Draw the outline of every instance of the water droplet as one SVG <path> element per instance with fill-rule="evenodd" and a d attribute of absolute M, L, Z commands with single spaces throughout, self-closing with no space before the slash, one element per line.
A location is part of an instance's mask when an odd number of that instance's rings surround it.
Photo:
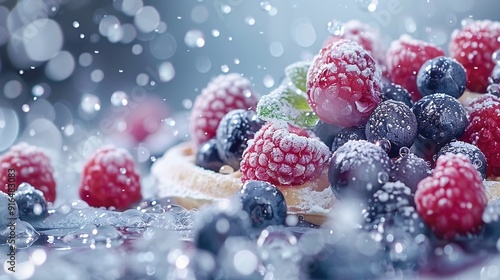
<path fill-rule="evenodd" d="M 500 64 L 500 49 L 496 50 L 492 55 L 492 58 L 493 62 L 497 63 L 495 64 Z"/>
<path fill-rule="evenodd" d="M 380 184 L 385 184 L 389 179 L 389 175 L 385 172 L 379 172 L 377 175 L 377 179 Z"/>
<path fill-rule="evenodd" d="M 221 11 L 225 14 L 229 14 L 230 13 L 232 9 L 231 10 L 231 6 L 224 4 L 220 6 Z"/>
<path fill-rule="evenodd" d="M 477 170 L 478 169 L 481 168 L 483 164 L 481 160 L 477 159 L 475 159 L 473 163 L 473 164 Z"/>
<path fill-rule="evenodd" d="M 28 112 L 30 111 L 30 106 L 27 104 L 23 104 L 21 108 L 23 112 L 27 113 Z"/>
<path fill-rule="evenodd" d="M 268 12 L 272 9 L 272 5 L 267 1 L 261 1 L 260 4 L 261 9 Z"/>
<path fill-rule="evenodd" d="M 44 94 L 44 90 L 43 86 L 39 85 L 34 85 L 32 89 L 32 93 L 35 97 L 39 97 L 43 95 Z"/>
<path fill-rule="evenodd" d="M 79 22 L 77 21 L 73 21 L 72 26 L 75 28 L 79 28 L 80 26 Z"/>
<path fill-rule="evenodd" d="M 219 37 L 220 33 L 217 29 L 213 29 L 212 32 L 211 31 L 213 37 Z"/>
<path fill-rule="evenodd" d="M 229 68 L 228 65 L 225 64 L 221 66 L 221 71 L 224 73 L 228 73 L 229 72 Z"/>
<path fill-rule="evenodd" d="M 271 76 L 269 75 L 265 75 L 263 79 L 263 83 L 265 87 L 270 88 L 274 86 L 275 82 L 274 78 Z"/>
<path fill-rule="evenodd" d="M 380 140 L 375 143 L 376 145 L 381 147 L 382 149 L 388 153 L 390 152 L 391 148 L 391 144 L 389 140 L 385 139 L 382 139 Z"/>
<path fill-rule="evenodd" d="M 119 169 L 120 174 L 126 174 L 127 173 L 127 169 L 122 167 L 122 168 Z"/>
<path fill-rule="evenodd" d="M 399 151 L 399 155 L 402 157 L 407 156 L 409 153 L 410 155 L 410 149 L 407 147 L 401 147 Z"/>
<path fill-rule="evenodd" d="M 219 173 L 224 174 L 230 174 L 234 172 L 234 170 L 231 166 L 227 165 L 224 165 L 220 168 Z"/>
<path fill-rule="evenodd" d="M 91 114 L 100 110 L 101 109 L 100 100 L 98 97 L 92 94 L 85 94 L 82 98 L 80 106 L 85 113 Z"/>
<path fill-rule="evenodd" d="M 175 69 L 172 63 L 170 62 L 163 62 L 158 68 L 160 80 L 163 82 L 167 82 L 172 80 L 174 78 L 175 74 Z"/>
<path fill-rule="evenodd" d="M 494 95 L 499 95 L 500 93 L 500 85 L 498 84 L 490 84 L 487 88 L 487 92 Z"/>
<path fill-rule="evenodd" d="M 375 12 L 378 6 L 379 2 L 378 0 L 357 0 L 358 4 L 358 5 L 360 8 L 369 12 Z"/>
<path fill-rule="evenodd" d="M 111 103 L 112 105 L 117 107 L 126 106 L 128 105 L 128 97 L 126 93 L 122 91 L 117 91 L 113 93 L 111 97 Z"/>
<path fill-rule="evenodd" d="M 248 25 L 252 25 L 251 26 L 255 24 L 255 20 L 254 18 L 249 16 L 250 17 L 246 17 L 245 20 L 245 21 Z"/>
<path fill-rule="evenodd" d="M 473 23 L 474 22 L 473 18 L 469 17 L 467 18 L 465 18 L 461 20 L 461 26 L 464 27 L 465 27 Z"/>
<path fill-rule="evenodd" d="M 344 32 L 344 28 L 343 23 L 337 20 L 333 20 L 333 21 L 328 22 L 327 27 L 327 31 L 333 36 L 337 36 L 335 37 L 342 36 Z"/>
<path fill-rule="evenodd" d="M 204 46 L 205 44 L 204 34 L 199 30 L 197 30 L 193 29 L 193 30 L 188 31 L 185 36 L 184 41 L 187 46 L 191 48 L 195 48 L 196 47 L 200 48 Z"/>

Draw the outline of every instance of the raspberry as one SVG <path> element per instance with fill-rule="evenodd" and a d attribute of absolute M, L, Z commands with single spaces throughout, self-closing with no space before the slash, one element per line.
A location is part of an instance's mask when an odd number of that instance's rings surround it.
<path fill-rule="evenodd" d="M 486 158 L 487 163 L 486 174 L 487 177 L 493 176 L 496 177 L 500 176 L 500 116 L 498 113 L 500 109 L 500 99 L 492 95 L 484 95 L 484 96 L 473 102 L 469 106 L 470 122 L 461 139 L 478 147 L 482 151 Z"/>
<path fill-rule="evenodd" d="M 118 209 L 125 209 L 133 203 L 139 201 L 141 197 L 139 173 L 135 170 L 133 160 L 131 156 L 126 150 L 110 146 L 106 146 L 93 153 L 85 164 L 79 191 L 81 198 L 91 206 L 98 207 L 115 207 Z"/>
<path fill-rule="evenodd" d="M 436 163 L 436 167 L 432 176 L 426 178 L 419 182 L 415 196 L 415 201 L 418 212 L 426 223 L 436 235 L 441 238 L 450 239 L 464 235 L 477 233 L 481 228 L 483 224 L 482 215 L 487 203 L 487 199 L 480 175 L 474 166 L 465 155 L 447 154 L 439 157 Z"/>
<path fill-rule="evenodd" d="M 56 184 L 53 177 L 53 170 L 49 158 L 43 150 L 25 143 L 21 143 L 11 147 L 5 154 L 0 157 L 0 183 L 3 187 L 0 189 L 6 193 L 9 193 L 9 184 L 15 184 L 15 191 L 21 183 L 26 182 L 42 192 L 45 198 L 49 202 L 54 202 L 56 197 Z M 9 178 L 9 174 L 13 174 L 15 175 Z M 14 182 L 8 180 L 10 179 L 14 179 Z M 11 172 L 12 169 L 15 173 Z"/>
<path fill-rule="evenodd" d="M 481 92 L 486 92 L 488 84 L 488 78 L 492 72 L 495 65 L 492 59 L 492 55 L 496 50 L 500 49 L 500 41 L 497 40 L 500 36 L 500 22 L 496 22 L 486 20 L 482 21 L 473 21 L 465 26 L 461 30 L 456 30 L 452 33 L 451 40 L 449 45 L 450 55 L 463 65 L 467 72 L 467 88 L 472 91 Z"/>
<path fill-rule="evenodd" d="M 360 44 L 365 50 L 369 52 L 376 61 L 381 65 L 384 63 L 385 57 L 385 53 L 384 44 L 379 30 L 367 24 L 361 22 L 357 20 L 350 20 L 342 24 L 343 32 L 340 36 L 329 36 L 323 44 L 323 48 L 334 42 L 338 41 L 342 39 L 348 39 L 356 42 Z"/>
<path fill-rule="evenodd" d="M 413 101 L 418 101 L 422 96 L 419 91 L 416 82 L 417 74 L 424 63 L 428 60 L 436 57 L 445 55 L 444 51 L 440 48 L 430 43 L 414 39 L 407 35 L 403 35 L 399 39 L 392 42 L 386 54 L 386 64 L 389 77 L 391 81 L 404 87 L 410 94 Z"/>
<path fill-rule="evenodd" d="M 198 146 L 202 143 L 207 141 L 215 136 L 218 124 L 223 117 L 230 111 L 236 109 L 255 109 L 258 100 L 251 87 L 249 80 L 235 73 L 225 75 L 220 75 L 211 81 L 196 99 L 191 112 L 190 122 L 191 137 Z"/>
<path fill-rule="evenodd" d="M 307 92 L 309 105 L 322 121 L 344 127 L 360 126 L 365 124 L 369 116 L 381 101 L 381 72 L 373 58 L 357 42 L 346 40 L 340 40 L 329 45 L 321 50 L 310 67 L 307 80 Z"/>
<path fill-rule="evenodd" d="M 268 123 L 261 128 L 255 135 L 254 139 L 249 141 L 249 145 L 245 151 L 240 166 L 242 174 L 242 181 L 253 180 L 265 181 L 275 185 L 301 185 L 318 177 L 321 173 L 330 156 L 330 152 L 327 146 L 318 139 L 299 135 L 278 124 Z M 306 135 L 304 130 L 301 134 Z M 294 127 L 294 131 L 299 130 Z"/>

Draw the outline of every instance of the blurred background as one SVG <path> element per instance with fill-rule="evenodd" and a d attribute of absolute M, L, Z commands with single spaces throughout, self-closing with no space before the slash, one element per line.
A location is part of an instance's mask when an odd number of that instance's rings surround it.
<path fill-rule="evenodd" d="M 186 115 L 195 97 L 212 78 L 222 73 L 237 72 L 250 79 L 260 94 L 267 94 L 281 82 L 284 67 L 293 62 L 311 59 L 329 35 L 328 25 L 357 19 L 380 29 L 385 44 L 405 33 L 417 38 L 432 42 L 446 49 L 452 30 L 460 28 L 461 22 L 470 18 L 500 20 L 498 0 L 278 0 L 272 1 L 226 0 L 0 0 L 0 152 L 9 148 L 13 143 L 24 141 L 43 147 L 52 152 L 57 164 L 78 170 L 83 159 L 96 148 L 110 141 L 132 149 L 139 162 L 150 163 L 171 144 L 186 139 Z"/>

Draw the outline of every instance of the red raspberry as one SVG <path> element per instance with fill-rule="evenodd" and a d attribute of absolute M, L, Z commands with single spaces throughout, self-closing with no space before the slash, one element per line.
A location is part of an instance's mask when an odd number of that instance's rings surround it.
<path fill-rule="evenodd" d="M 343 33 L 338 36 L 329 36 L 323 44 L 323 48 L 334 42 L 338 41 L 342 39 L 348 39 L 356 42 L 360 44 L 364 49 L 368 51 L 377 62 L 381 65 L 383 65 L 385 60 L 385 50 L 381 35 L 379 30 L 367 24 L 361 22 L 357 20 L 351 20 L 343 23 Z"/>
<path fill-rule="evenodd" d="M 9 184 L 15 184 L 15 190 L 17 190 L 18 186 L 24 182 L 28 183 L 43 193 L 45 198 L 49 202 L 54 202 L 56 197 L 56 184 L 53 177 L 53 170 L 49 158 L 43 150 L 25 143 L 21 143 L 11 147 L 5 154 L 0 157 L 0 183 L 2 187 L 1 190 L 9 194 Z M 9 174 L 13 174 L 15 176 L 9 177 Z M 15 173 L 8 171 L 12 169 Z M 8 180 L 13 178 L 14 182 Z"/>
<path fill-rule="evenodd" d="M 473 21 L 465 26 L 460 30 L 455 30 L 452 34 L 449 47 L 450 55 L 463 65 L 467 72 L 467 88 L 472 91 L 479 92 L 486 92 L 488 84 L 488 79 L 495 65 L 492 59 L 492 55 L 496 50 L 500 49 L 500 42 L 498 39 L 500 36 L 500 22 L 496 22 L 486 20 L 482 21 Z"/>
<path fill-rule="evenodd" d="M 381 101 L 380 95 L 381 91 L 381 72 L 371 55 L 356 42 L 348 40 L 340 40 L 329 45 L 321 50 L 313 62 L 309 70 L 307 80 L 307 92 L 309 105 L 322 121 L 344 127 L 350 127 L 364 125 L 371 113 Z"/>
<path fill-rule="evenodd" d="M 482 219 L 482 215 L 487 203 L 487 198 L 481 178 L 480 174 L 466 156 L 461 154 L 446 154 L 438 158 L 433 175 L 424 179 L 418 183 L 417 190 L 415 194 L 415 200 L 417 211 L 425 222 L 438 237 L 447 239 L 451 239 L 461 235 L 472 234 L 477 233 L 481 228 L 483 223 Z"/>
<path fill-rule="evenodd" d="M 470 120 L 468 127 L 462 137 L 462 140 L 477 146 L 482 151 L 486 158 L 487 162 L 487 169 L 486 173 L 488 177 L 492 176 L 496 177 L 500 176 L 500 116 L 498 112 L 500 111 L 500 99 L 492 95 L 487 94 L 471 103 L 467 108 L 469 110 Z"/>
<path fill-rule="evenodd" d="M 440 48 L 430 43 L 414 39 L 407 35 L 403 35 L 399 39 L 392 42 L 386 54 L 386 65 L 388 74 L 391 81 L 402 86 L 409 91 L 413 101 L 415 102 L 422 98 L 422 96 L 418 89 L 416 82 L 416 79 L 418 72 L 423 64 L 428 60 L 437 57 L 445 55 L 444 51 Z"/>
<path fill-rule="evenodd" d="M 220 75 L 211 81 L 196 99 L 191 112 L 191 122 L 190 124 L 191 136 L 195 143 L 199 145 L 209 140 L 215 136 L 218 124 L 225 114 L 234 109 L 244 109 L 255 108 L 258 100 L 253 91 L 249 80 L 236 73 L 225 75 Z"/>
<path fill-rule="evenodd" d="M 106 146 L 93 153 L 85 164 L 79 191 L 80 197 L 90 205 L 96 207 L 109 207 L 113 206 L 120 210 L 125 209 L 135 202 L 141 200 L 141 191 L 139 174 L 135 169 L 133 159 L 129 153 L 123 149 L 110 146 Z"/>
<path fill-rule="evenodd" d="M 253 180 L 265 181 L 275 185 L 301 185 L 318 177 L 321 173 L 330 156 L 330 152 L 327 146 L 318 139 L 301 136 L 291 131 L 284 125 L 269 123 L 261 128 L 255 135 L 254 139 L 249 141 L 249 144 L 243 155 L 240 167 L 242 174 L 242 181 Z M 299 134 L 308 135 L 304 130 Z M 294 128 L 293 131 L 298 131 L 298 128 Z"/>

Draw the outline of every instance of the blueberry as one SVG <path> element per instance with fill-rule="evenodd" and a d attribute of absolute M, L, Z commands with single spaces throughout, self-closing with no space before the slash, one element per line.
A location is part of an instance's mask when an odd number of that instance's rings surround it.
<path fill-rule="evenodd" d="M 414 206 L 414 196 L 410 188 L 401 182 L 388 182 L 383 185 L 380 189 L 375 192 L 370 200 L 366 210 L 366 215 L 365 220 L 369 222 L 373 220 L 377 217 L 383 216 L 392 215 L 397 212 L 399 208 L 410 206 Z"/>
<path fill-rule="evenodd" d="M 341 129 L 341 128 L 335 125 L 326 123 L 320 120 L 319 120 L 313 130 L 314 134 L 323 142 L 328 146 L 326 147 L 332 147 L 332 144 L 335 138 Z"/>
<path fill-rule="evenodd" d="M 410 153 L 412 153 L 417 156 L 424 159 L 432 164 L 436 160 L 435 156 L 437 152 L 439 147 L 438 146 L 433 140 L 424 138 L 423 136 L 419 135 L 417 135 L 417 136 L 414 143 L 410 148 Z"/>
<path fill-rule="evenodd" d="M 401 155 L 401 156 L 394 160 L 392 166 L 390 176 L 390 180 L 394 182 L 400 181 L 410 188 L 413 194 L 417 188 L 417 184 L 423 179 L 431 175 L 430 163 L 412 153 Z"/>
<path fill-rule="evenodd" d="M 366 125 L 365 132 L 367 140 L 374 143 L 383 139 L 389 140 L 391 146 L 389 154 L 391 156 L 395 156 L 399 154 L 399 150 L 403 147 L 410 147 L 413 143 L 417 134 L 417 123 L 416 118 L 412 111 L 408 106 L 401 102 L 392 100 L 381 102 L 379 105 L 371 114 Z"/>
<path fill-rule="evenodd" d="M 438 57 L 429 60 L 422 65 L 417 75 L 417 87 L 423 96 L 431 95 L 437 93 L 443 93 L 449 95 L 458 99 L 462 95 L 466 88 L 467 77 L 466 76 L 466 72 L 463 66 L 453 58 L 445 57 Z"/>
<path fill-rule="evenodd" d="M 463 106 L 459 103 L 457 99 L 445 94 L 439 93 L 425 96 L 416 103 L 412 109 L 417 119 L 418 125 L 418 133 L 424 137 L 432 140 L 439 145 L 443 145 L 451 141 L 460 137 L 464 132 L 469 122 L 467 113 Z"/>
<path fill-rule="evenodd" d="M 46 218 L 48 215 L 47 207 L 47 203 L 42 192 L 36 189 L 27 183 L 23 183 L 19 185 L 18 190 L 14 193 L 14 198 L 17 204 L 19 211 L 19 219 L 25 221 L 30 222 Z"/>
<path fill-rule="evenodd" d="M 394 210 L 395 211 L 385 213 L 381 213 L 375 216 L 369 216 L 369 211 L 364 211 L 365 218 L 363 226 L 364 229 L 369 231 L 376 230 L 381 233 L 385 227 L 386 228 L 393 226 L 399 228 L 404 231 L 414 236 L 421 234 L 428 236 L 431 232 L 429 228 L 423 221 L 414 206 L 409 205 L 403 206 L 404 203 Z"/>
<path fill-rule="evenodd" d="M 432 249 L 431 243 L 429 239 L 426 235 L 421 233 L 417 234 L 409 232 L 403 228 L 398 226 L 391 218 L 381 223 L 378 228 L 372 231 L 371 234 L 374 239 L 381 242 L 381 243 L 384 248 L 388 258 L 391 261 L 393 269 L 404 271 L 412 271 L 418 268 L 422 263 L 425 263 L 428 255 Z"/>
<path fill-rule="evenodd" d="M 221 120 L 217 128 L 216 135 L 218 152 L 221 159 L 224 163 L 230 166 L 235 170 L 239 169 L 243 151 L 246 149 L 248 140 L 253 139 L 254 135 L 262 126 L 265 122 L 258 118 L 254 111 L 242 109 L 238 109 L 228 112 Z"/>
<path fill-rule="evenodd" d="M 212 209 L 205 209 L 206 211 L 201 212 L 194 226 L 195 232 L 194 242 L 196 247 L 199 249 L 205 250 L 216 255 L 229 237 L 237 236 L 246 237 L 250 228 L 250 222 L 247 213 L 229 203 L 217 205 Z"/>
<path fill-rule="evenodd" d="M 335 242 L 323 244 L 317 253 L 309 254 L 307 250 L 301 261 L 301 269 L 304 274 L 302 278 L 307 279 L 376 279 L 385 272 L 388 266 L 388 261 L 380 243 L 373 240 L 367 233 L 361 232 L 351 235 L 342 237 Z M 319 236 L 314 238 L 320 239 L 323 237 Z"/>
<path fill-rule="evenodd" d="M 3 230 L 12 220 L 16 220 L 19 216 L 19 210 L 17 204 L 12 199 L 12 197 L 1 191 L 0 192 L 0 230 Z"/>
<path fill-rule="evenodd" d="M 196 154 L 195 160 L 195 164 L 203 168 L 217 172 L 219 172 L 220 168 L 224 165 L 224 162 L 220 159 L 216 144 L 216 140 L 217 139 L 213 138 L 208 141 L 202 144 L 199 148 Z"/>
<path fill-rule="evenodd" d="M 486 179 L 486 170 L 487 164 L 485 156 L 481 150 L 477 146 L 461 141 L 453 141 L 443 146 L 437 154 L 438 157 L 445 154 L 449 153 L 458 154 L 462 154 L 466 155 L 472 164 L 474 165 L 481 175 L 482 179 Z"/>
<path fill-rule="evenodd" d="M 382 101 L 393 100 L 402 102 L 411 108 L 414 104 L 409 93 L 406 89 L 399 85 L 394 83 L 385 83 L 382 87 Z"/>
<path fill-rule="evenodd" d="M 266 182 L 249 180 L 245 182 L 240 190 L 240 194 L 242 205 L 242 209 L 248 213 L 253 228 L 260 230 L 272 225 L 285 225 L 287 210 L 287 206 L 283 194 L 273 185 Z"/>
<path fill-rule="evenodd" d="M 368 199 L 387 181 L 383 177 L 388 177 L 390 170 L 391 162 L 386 152 L 379 146 L 364 140 L 351 140 L 340 147 L 333 153 L 330 163 L 328 175 L 331 187 L 338 198 L 351 197 L 364 199 Z"/>
<path fill-rule="evenodd" d="M 366 140 L 365 132 L 365 128 L 364 126 L 362 127 L 361 127 L 344 128 L 340 130 L 334 139 L 331 146 L 331 151 L 334 152 L 341 146 L 343 145 L 350 140 Z"/>

